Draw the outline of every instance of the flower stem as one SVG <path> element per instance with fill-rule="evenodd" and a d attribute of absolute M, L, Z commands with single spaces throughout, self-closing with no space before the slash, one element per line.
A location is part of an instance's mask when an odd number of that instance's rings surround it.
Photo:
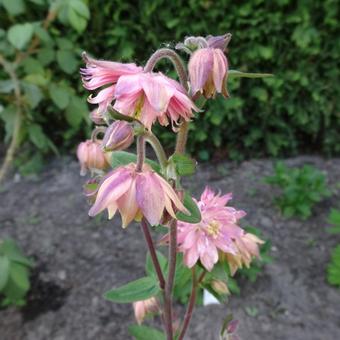
<path fill-rule="evenodd" d="M 166 58 L 170 60 L 173 64 L 175 68 L 179 78 L 180 82 L 185 89 L 188 90 L 188 78 L 186 70 L 182 60 L 178 54 L 174 51 L 170 49 L 166 48 L 162 48 L 160 49 L 159 49 L 151 55 L 144 68 L 145 73 L 146 72 L 152 72 L 152 71 L 155 66 L 161 59 Z"/>
<path fill-rule="evenodd" d="M 167 157 L 163 148 L 160 142 L 156 136 L 150 131 L 149 131 L 145 133 L 145 139 L 152 147 L 156 155 L 162 169 L 163 170 L 165 170 L 168 160 L 167 162 Z"/>
<path fill-rule="evenodd" d="M 145 158 L 145 137 L 142 135 L 141 135 L 137 137 L 137 157 L 136 172 L 141 172 L 142 170 Z"/>
<path fill-rule="evenodd" d="M 189 126 L 189 122 L 183 120 L 181 124 L 180 129 L 177 135 L 177 138 L 175 152 L 176 153 L 182 154 L 186 152 L 185 151 L 188 135 Z"/>
<path fill-rule="evenodd" d="M 154 265 L 161 289 L 164 290 L 165 286 L 165 280 L 158 260 L 153 242 L 148 226 L 148 224 L 144 218 L 141 220 L 141 224 L 144 235 L 150 254 L 153 264 Z"/>
<path fill-rule="evenodd" d="M 190 298 L 186 313 L 184 319 L 180 334 L 179 335 L 178 340 L 183 340 L 185 334 L 188 328 L 193 312 L 194 306 L 195 306 L 196 296 L 197 284 L 195 268 L 194 266 L 192 269 L 192 289 Z"/>

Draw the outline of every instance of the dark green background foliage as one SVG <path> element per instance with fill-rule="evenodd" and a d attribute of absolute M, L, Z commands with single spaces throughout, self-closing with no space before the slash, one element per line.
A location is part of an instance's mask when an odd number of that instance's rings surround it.
<path fill-rule="evenodd" d="M 133 1 L 115 1 L 93 0 L 88 2 L 91 16 L 85 31 L 73 24 L 69 25 L 56 22 L 49 31 L 55 42 L 55 50 L 64 49 L 73 53 L 71 60 L 63 65 L 75 66 L 67 72 L 57 60 L 43 66 L 51 75 L 52 79 L 75 94 L 84 95 L 76 68 L 81 65 L 80 50 L 86 50 L 95 57 L 143 63 L 154 50 L 167 44 L 171 47 L 188 35 L 222 34 L 230 31 L 233 35 L 228 54 L 231 68 L 251 72 L 269 72 L 275 74 L 275 78 L 230 80 L 228 85 L 232 97 L 227 100 L 219 99 L 210 103 L 193 125 L 189 147 L 202 159 L 213 157 L 229 157 L 235 159 L 253 156 L 280 156 L 293 155 L 299 152 L 317 152 L 327 155 L 340 153 L 340 99 L 339 75 L 340 71 L 339 11 L 339 2 L 335 0 L 317 1 L 300 1 L 280 0 L 273 2 L 258 0 L 244 2 L 222 1 L 167 1 L 163 0 Z M 35 118 L 59 149 L 67 148 L 78 141 L 89 130 L 84 119 L 70 119 L 71 115 L 47 98 L 36 110 Z M 29 2 L 25 12 L 17 16 L 20 22 L 33 21 L 44 16 L 44 10 L 39 14 L 39 6 Z M 169 147 L 174 140 L 168 129 L 157 128 Z M 1 26 L 10 24 L 11 20 L 1 9 Z M 160 69 L 167 71 L 172 67 L 165 63 Z"/>

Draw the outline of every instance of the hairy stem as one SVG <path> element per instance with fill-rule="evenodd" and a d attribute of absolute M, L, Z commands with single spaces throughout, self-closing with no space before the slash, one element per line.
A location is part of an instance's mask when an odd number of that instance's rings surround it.
<path fill-rule="evenodd" d="M 136 170 L 137 172 L 141 172 L 142 170 L 145 158 L 145 137 L 142 135 L 141 135 L 137 137 L 137 159 Z"/>
<path fill-rule="evenodd" d="M 182 327 L 179 335 L 178 340 L 183 340 L 185 334 L 187 330 L 192 317 L 193 312 L 196 300 L 196 296 L 197 284 L 195 268 L 194 266 L 192 269 L 192 289 L 190 298 L 186 313 L 184 319 Z"/>
<path fill-rule="evenodd" d="M 6 175 L 12 162 L 14 158 L 15 153 L 19 143 L 20 131 L 22 123 L 23 113 L 21 99 L 21 93 L 20 84 L 18 79 L 14 68 L 12 64 L 5 59 L 1 54 L 0 56 L 0 65 L 2 65 L 5 71 L 8 75 L 13 83 L 14 89 L 15 100 L 16 110 L 16 114 L 13 131 L 11 142 L 6 152 L 5 158 L 3 163 L 0 169 L 0 183 Z"/>
<path fill-rule="evenodd" d="M 185 89 L 188 90 L 188 78 L 186 70 L 183 62 L 179 55 L 174 51 L 170 49 L 166 48 L 161 48 L 152 54 L 145 66 L 144 69 L 145 72 L 152 72 L 152 71 L 157 63 L 158 62 L 162 59 L 166 58 L 170 60 L 173 64 L 175 68 L 179 78 L 180 82 Z"/>
<path fill-rule="evenodd" d="M 160 142 L 156 136 L 150 131 L 151 132 L 146 132 L 144 136 L 145 136 L 145 140 L 151 145 L 156 155 L 162 169 L 163 170 L 166 168 L 167 164 L 167 157 L 163 148 Z"/>

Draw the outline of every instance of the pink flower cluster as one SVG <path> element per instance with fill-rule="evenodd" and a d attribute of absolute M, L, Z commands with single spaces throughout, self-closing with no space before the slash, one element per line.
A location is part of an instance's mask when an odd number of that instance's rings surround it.
<path fill-rule="evenodd" d="M 200 200 L 197 204 L 201 212 L 202 219 L 200 223 L 194 224 L 178 221 L 178 241 L 179 251 L 184 253 L 184 263 L 190 268 L 194 266 L 199 260 L 208 271 L 211 271 L 218 260 L 227 257 L 232 275 L 240 267 L 249 265 L 254 256 L 259 256 L 259 251 L 258 244 L 264 243 L 254 235 L 247 233 L 237 225 L 239 219 L 245 216 L 245 212 L 226 205 L 233 195 L 229 194 L 221 196 L 214 193 L 211 189 L 207 187 L 202 194 Z"/>

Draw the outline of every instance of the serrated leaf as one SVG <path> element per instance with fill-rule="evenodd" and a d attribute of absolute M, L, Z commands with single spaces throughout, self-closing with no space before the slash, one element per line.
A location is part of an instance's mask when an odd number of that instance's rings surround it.
<path fill-rule="evenodd" d="M 110 301 L 118 303 L 131 303 L 137 301 L 144 300 L 157 295 L 160 291 L 159 283 L 156 277 L 145 277 L 140 279 L 130 282 L 118 288 L 110 290 L 104 294 L 104 298 Z"/>
<path fill-rule="evenodd" d="M 90 16 L 90 13 L 88 8 L 87 5 L 80 0 L 70 0 L 67 13 L 68 20 L 72 27 L 74 28 L 80 33 L 84 31 L 87 25 L 87 22 Z"/>
<path fill-rule="evenodd" d="M 182 212 L 177 212 L 176 216 L 178 220 L 194 224 L 199 223 L 201 220 L 201 214 L 199 209 L 197 205 L 193 199 L 192 199 L 191 195 L 186 192 L 184 195 L 183 203 L 185 207 L 189 212 L 190 216 Z"/>
<path fill-rule="evenodd" d="M 136 340 L 166 340 L 166 338 L 164 334 L 160 331 L 154 328 L 148 327 L 150 326 L 136 325 L 132 325 L 128 327 L 128 329 L 130 334 L 135 337 Z"/>
<path fill-rule="evenodd" d="M 24 23 L 26 24 L 17 24 L 13 26 L 8 30 L 7 35 L 8 41 L 15 47 L 20 50 L 23 50 L 27 45 L 31 39 L 33 35 L 34 30 L 34 26 L 33 25 L 29 23 Z"/>
<path fill-rule="evenodd" d="M 273 74 L 265 73 L 251 73 L 243 72 L 235 70 L 229 70 L 228 73 L 228 77 L 233 78 L 238 78 L 242 77 L 249 78 L 263 78 L 274 77 L 274 75 Z"/>
<path fill-rule="evenodd" d="M 10 15 L 15 16 L 24 13 L 25 9 L 25 5 L 24 0 L 1 0 L 2 5 L 4 6 L 6 10 Z"/>

